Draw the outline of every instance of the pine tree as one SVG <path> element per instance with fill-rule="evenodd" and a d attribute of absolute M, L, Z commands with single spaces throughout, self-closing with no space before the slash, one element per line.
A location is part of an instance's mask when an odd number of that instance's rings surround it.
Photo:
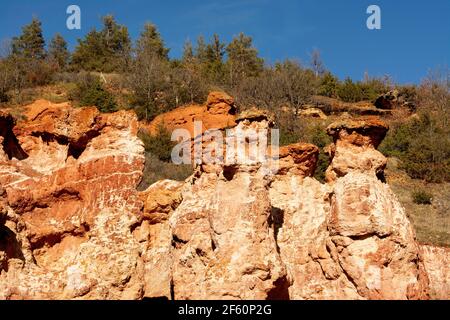
<path fill-rule="evenodd" d="M 138 54 L 143 52 L 148 53 L 152 53 L 156 54 L 160 59 L 168 60 L 169 49 L 165 47 L 164 43 L 159 32 L 154 24 L 150 23 L 146 23 L 140 37 L 137 41 L 136 47 Z"/>
<path fill-rule="evenodd" d="M 108 15 L 103 18 L 104 27 L 102 31 L 102 38 L 105 43 L 106 50 L 113 58 L 118 63 L 127 63 L 131 52 L 131 41 L 129 36 L 127 27 L 122 25 L 117 24 L 117 23 L 112 15 Z"/>
<path fill-rule="evenodd" d="M 225 54 L 225 45 L 220 40 L 218 35 L 214 34 L 212 38 L 210 43 L 206 45 L 205 52 L 205 58 L 202 66 L 206 77 L 210 79 L 214 84 L 220 84 L 224 76 L 225 72 L 224 67 L 223 58 Z"/>
<path fill-rule="evenodd" d="M 136 54 L 129 77 L 129 81 L 134 92 L 131 103 L 134 107 L 140 119 L 145 119 L 150 120 L 158 114 L 164 111 L 167 106 L 166 101 L 167 97 L 166 93 L 172 85 L 171 80 L 170 66 L 168 55 L 169 49 L 166 48 L 162 39 L 155 25 L 147 22 L 139 38 L 136 43 Z"/>
<path fill-rule="evenodd" d="M 334 98 L 338 97 L 337 96 L 339 85 L 339 80 L 333 75 L 329 72 L 326 72 L 323 76 L 321 80 L 319 90 L 319 94 L 322 95 Z"/>
<path fill-rule="evenodd" d="M 214 33 L 211 43 L 207 45 L 206 50 L 206 55 L 208 62 L 215 63 L 220 63 L 224 62 L 222 60 L 225 53 L 225 44 L 221 43 L 218 35 Z"/>
<path fill-rule="evenodd" d="M 67 48 L 67 43 L 63 37 L 62 38 L 61 34 L 57 33 L 51 41 L 50 45 L 49 46 L 49 55 L 50 59 L 56 63 L 60 69 L 64 69 L 66 66 L 68 62 L 70 55 L 70 54 Z"/>
<path fill-rule="evenodd" d="M 207 60 L 207 46 L 203 36 L 199 36 L 197 40 L 196 54 L 196 58 L 202 63 L 206 62 Z"/>
<path fill-rule="evenodd" d="M 46 55 L 45 48 L 45 41 L 42 33 L 41 22 L 37 18 L 33 18 L 32 22 L 28 25 L 25 25 L 22 29 L 22 34 L 18 37 L 14 37 L 12 43 L 12 50 L 14 54 L 27 58 L 36 59 L 40 60 L 44 59 Z"/>
<path fill-rule="evenodd" d="M 258 53 L 257 49 L 253 47 L 252 38 L 241 33 L 236 37 L 234 37 L 231 43 L 227 46 L 226 51 L 228 55 L 228 59 L 227 63 L 229 71 L 231 84 L 233 85 L 240 79 L 252 76 L 256 76 L 263 70 L 264 60 L 258 57 Z"/>
<path fill-rule="evenodd" d="M 106 63 L 106 51 L 104 46 L 102 42 L 101 34 L 97 30 L 93 29 L 82 39 L 78 39 L 78 44 L 73 53 L 72 58 L 72 67 L 77 70 L 96 71 L 103 71 Z"/>
<path fill-rule="evenodd" d="M 78 39 L 78 45 L 73 53 L 72 62 L 73 68 L 82 69 L 90 71 L 102 71 L 106 72 L 119 71 L 123 71 L 127 69 L 130 60 L 131 46 L 131 41 L 129 37 L 128 30 L 125 26 L 117 24 L 112 15 L 108 15 L 103 18 L 103 28 L 100 32 L 94 29 L 89 32 L 84 39 Z"/>
<path fill-rule="evenodd" d="M 187 40 L 184 45 L 183 48 L 182 62 L 184 63 L 188 63 L 194 60 L 194 53 L 193 46 L 190 40 Z"/>
<path fill-rule="evenodd" d="M 180 98 L 181 96 L 180 102 L 188 103 L 192 103 L 196 102 L 201 103 L 203 102 L 206 94 L 206 82 L 204 77 L 202 77 L 203 73 L 202 66 L 194 52 L 194 51 L 191 41 L 186 41 L 183 52 L 182 63 L 180 67 L 173 70 L 173 79 L 178 82 L 178 91 Z"/>

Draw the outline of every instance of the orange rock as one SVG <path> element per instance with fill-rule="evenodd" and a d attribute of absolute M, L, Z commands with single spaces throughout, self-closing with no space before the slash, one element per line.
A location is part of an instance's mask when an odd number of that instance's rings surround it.
<path fill-rule="evenodd" d="M 432 299 L 449 300 L 450 298 L 450 248 L 433 246 L 431 245 L 421 245 L 421 250 L 425 265 L 425 269 L 430 281 L 430 294 Z"/>
<path fill-rule="evenodd" d="M 73 108 L 68 104 L 54 104 L 40 100 L 26 108 L 28 120 L 19 122 L 13 129 L 11 121 L 7 131 L 2 133 L 4 139 L 17 140 L 19 146 L 23 146 L 27 158 L 15 159 L 0 163 L 0 184 L 2 188 L 4 203 L 13 213 L 14 220 L 7 220 L 9 231 L 16 236 L 10 238 L 8 246 L 16 248 L 4 264 L 17 278 L 0 276 L 0 297 L 43 298 L 73 298 L 82 296 L 94 298 L 138 298 L 143 286 L 142 282 L 136 283 L 131 279 L 144 276 L 138 265 L 139 259 L 138 244 L 132 242 L 131 226 L 138 218 L 142 204 L 137 195 L 136 187 L 141 180 L 144 161 L 142 142 L 136 137 L 137 121 L 135 113 L 123 111 L 101 116 L 96 108 Z M 104 287 L 110 288 L 104 293 Z M 115 265 L 113 270 L 109 264 Z"/>
<path fill-rule="evenodd" d="M 367 118 L 354 119 L 349 119 L 335 122 L 327 127 L 327 133 L 336 141 L 340 139 L 359 146 L 364 146 L 369 145 L 375 148 L 379 145 L 384 138 L 389 128 L 387 124 L 377 117 L 365 117 Z"/>
<path fill-rule="evenodd" d="M 353 120 L 332 124 L 327 131 L 334 137 L 333 159 L 327 171 L 330 183 L 323 184 L 312 178 L 318 155 L 318 147 L 304 142 L 279 148 L 279 171 L 264 169 L 264 160 L 273 160 L 274 153 L 264 154 L 262 159 L 198 165 L 193 175 L 184 182 L 162 180 L 140 193 L 135 189 L 142 177 L 144 154 L 142 142 L 136 137 L 138 122 L 133 112 L 124 111 L 102 115 L 94 108 L 73 109 L 70 105 L 40 101 L 28 107 L 28 120 L 17 123 L 11 115 L 0 113 L 0 299 L 140 299 L 144 298 L 191 299 L 426 299 L 430 297 L 448 298 L 448 253 L 445 249 L 418 245 L 412 227 L 404 210 L 387 184 L 379 180 L 386 160 L 376 149 L 388 127 L 375 119 Z M 235 127 L 228 131 L 232 137 L 243 129 L 266 130 L 272 126 L 271 118 L 260 111 L 250 110 L 236 118 Z M 213 92 L 204 108 L 223 116 L 222 111 L 232 107 L 232 98 Z M 240 142 L 245 148 L 256 137 L 251 136 Z M 171 119 L 176 123 L 186 125 L 184 121 Z"/>
<path fill-rule="evenodd" d="M 378 118 L 374 117 L 368 117 L 356 120 L 348 119 L 335 122 L 328 126 L 327 133 L 333 137 L 334 145 L 328 147 L 332 159 L 331 163 L 326 172 L 326 178 L 329 182 L 334 181 L 350 172 L 355 171 L 370 173 L 377 176 L 382 179 L 384 178 L 384 169 L 387 163 L 386 159 L 376 148 L 381 142 L 388 130 L 388 126 Z"/>
<path fill-rule="evenodd" d="M 205 105 L 190 105 L 178 108 L 169 112 L 159 115 L 152 121 L 148 124 L 144 124 L 142 127 L 148 130 L 150 134 L 154 135 L 158 133 L 161 127 L 163 127 L 171 133 L 174 129 L 185 129 L 189 131 L 193 139 L 194 137 L 194 121 L 201 121 L 202 123 L 201 132 L 197 132 L 197 134 L 202 133 L 209 129 L 222 129 L 234 126 L 236 110 L 233 98 L 225 93 L 219 92 L 211 92 L 208 97 L 207 101 Z"/>
<path fill-rule="evenodd" d="M 316 168 L 318 158 L 319 154 L 319 148 L 314 145 L 305 143 L 297 143 L 291 145 L 280 147 L 279 152 L 279 162 L 280 166 L 278 174 L 285 174 L 289 172 L 295 175 L 312 176 Z"/>

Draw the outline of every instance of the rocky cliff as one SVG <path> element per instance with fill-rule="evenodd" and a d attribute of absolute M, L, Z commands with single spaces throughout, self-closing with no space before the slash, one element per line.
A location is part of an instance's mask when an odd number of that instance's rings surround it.
<path fill-rule="evenodd" d="M 135 191 L 141 179 L 144 162 L 144 149 L 137 136 L 138 124 L 134 113 L 122 111 L 111 114 L 101 114 L 94 108 L 73 108 L 67 103 L 55 105 L 43 100 L 27 106 L 26 121 L 18 121 L 8 113 L 0 113 L 0 299 L 131 299 L 154 298 L 181 299 L 407 299 L 450 298 L 448 261 L 450 252 L 446 249 L 419 245 L 405 211 L 383 179 L 383 170 L 387 160 L 376 149 L 388 129 L 379 119 L 349 120 L 331 125 L 327 130 L 335 142 L 328 148 L 333 158 L 327 172 L 327 184 L 322 184 L 312 178 L 319 153 L 317 146 L 301 143 L 280 148 L 279 156 L 273 159 L 278 165 L 278 171 L 267 170 L 260 162 L 199 164 L 193 175 L 184 182 L 165 180 L 156 183 L 143 192 Z M 267 117 L 241 117 L 237 121 L 233 114 L 233 130 L 256 127 L 268 128 L 271 124 Z M 219 109 L 229 113 L 232 101 L 211 101 L 202 107 L 201 115 Z"/>

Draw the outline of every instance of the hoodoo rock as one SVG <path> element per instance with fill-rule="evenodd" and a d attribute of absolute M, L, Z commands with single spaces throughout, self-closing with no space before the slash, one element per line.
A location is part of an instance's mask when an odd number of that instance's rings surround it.
<path fill-rule="evenodd" d="M 125 111 L 102 115 L 94 108 L 74 108 L 70 105 L 39 101 L 27 107 L 26 120 L 18 121 L 11 115 L 0 112 L 0 299 L 131 299 L 154 298 L 181 299 L 408 299 L 449 298 L 448 249 L 419 245 L 405 211 L 382 178 L 386 159 L 376 149 L 389 128 L 377 118 L 341 121 L 328 126 L 328 132 L 335 140 L 330 148 L 333 159 L 327 171 L 328 182 L 323 184 L 313 178 L 319 151 L 316 145 L 297 143 L 264 153 L 249 154 L 250 146 L 265 147 L 268 141 L 258 139 L 258 133 L 269 129 L 273 123 L 269 115 L 253 110 L 235 117 L 225 139 L 236 140 L 217 162 L 198 162 L 192 176 L 184 181 L 161 180 L 140 193 L 136 189 L 142 177 L 144 153 L 142 142 L 137 138 L 138 124 L 135 114 Z M 222 115 L 224 109 L 231 118 L 232 97 L 213 92 L 201 111 Z M 218 145 L 211 141 L 203 146 L 212 150 Z M 236 139 L 245 130 L 252 132 L 243 139 Z M 239 158 L 239 148 L 245 151 L 244 158 Z"/>
<path fill-rule="evenodd" d="M 355 171 L 382 176 L 388 160 L 376 149 L 384 138 L 388 130 L 388 126 L 377 118 L 373 117 L 369 117 L 361 120 L 351 120 L 353 119 L 339 121 L 332 124 L 327 128 L 327 133 L 333 137 L 334 144 L 328 149 L 331 151 L 332 161 L 326 172 L 326 179 L 330 182 L 344 176 L 350 172 Z"/>
<path fill-rule="evenodd" d="M 335 123 L 328 128 L 328 132 L 334 137 L 335 147 L 334 157 L 327 172 L 340 172 L 332 176 L 334 183 L 323 185 L 308 176 L 312 173 L 291 175 L 287 177 L 276 175 L 271 185 L 270 192 L 276 231 L 277 241 L 282 261 L 286 264 L 291 283 L 288 290 L 290 299 L 394 299 L 427 298 L 428 280 L 412 228 L 402 207 L 386 184 L 378 180 L 372 170 L 373 166 L 361 166 L 358 162 L 361 157 L 366 157 L 367 163 L 373 161 L 372 154 L 379 159 L 383 156 L 374 149 L 387 129 L 383 123 L 374 120 L 346 123 Z"/>

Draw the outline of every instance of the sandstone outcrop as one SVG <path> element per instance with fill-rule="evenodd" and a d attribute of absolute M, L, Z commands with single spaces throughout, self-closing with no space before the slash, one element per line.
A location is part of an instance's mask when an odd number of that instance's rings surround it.
<path fill-rule="evenodd" d="M 177 108 L 169 112 L 159 115 L 148 124 L 143 124 L 142 128 L 147 130 L 151 135 L 156 135 L 162 127 L 171 132 L 175 129 L 184 129 L 188 130 L 192 138 L 194 138 L 194 121 L 201 121 L 202 125 L 197 135 L 200 134 L 209 129 L 224 129 L 235 125 L 236 109 L 233 98 L 225 93 L 221 92 L 212 92 L 208 95 L 207 102 L 203 105 L 190 105 Z"/>
<path fill-rule="evenodd" d="M 142 176 L 144 157 L 143 144 L 137 139 L 138 123 L 134 114 L 124 111 L 103 115 L 94 108 L 74 108 L 67 103 L 55 105 L 43 100 L 28 106 L 26 121 L 16 121 L 10 114 L 0 113 L 0 299 L 131 299 L 154 298 L 177 299 L 449 299 L 448 249 L 419 245 L 405 211 L 382 178 L 386 159 L 376 149 L 389 128 L 376 118 L 347 120 L 330 125 L 327 131 L 335 140 L 329 149 L 333 158 L 327 173 L 328 183 L 323 184 L 312 178 L 318 159 L 319 149 L 311 144 L 299 143 L 240 159 L 237 152 L 224 151 L 222 161 L 198 163 L 192 176 L 185 181 L 161 180 L 140 193 L 135 190 Z M 227 139 L 234 139 L 244 130 L 267 131 L 273 124 L 270 115 L 254 110 L 233 118 L 233 126 L 227 130 Z M 202 110 L 218 114 L 233 105 L 231 97 L 213 92 Z M 252 134 L 231 146 L 245 150 L 252 144 L 264 146 L 267 142 Z M 205 142 L 204 147 L 214 151 L 215 142 Z"/>
<path fill-rule="evenodd" d="M 141 204 L 135 188 L 141 179 L 144 161 L 142 142 L 136 138 L 137 120 L 133 113 L 123 111 L 103 116 L 94 108 L 73 109 L 69 104 L 55 105 L 41 100 L 27 108 L 28 121 L 17 123 L 4 139 L 17 140 L 27 157 L 13 157 L 0 163 L 0 181 L 3 205 L 6 210 L 6 220 L 0 228 L 1 238 L 2 268 L 0 276 L 0 298 L 5 299 L 23 299 L 40 298 L 49 299 L 90 298 L 124 298 L 135 299 L 142 296 L 144 270 L 141 262 L 138 243 L 133 240 L 132 227 L 139 220 Z"/>
<path fill-rule="evenodd" d="M 309 117 L 323 119 L 321 120 L 327 119 L 327 117 L 323 111 L 317 108 L 313 108 L 309 107 L 299 112 L 299 115 L 305 117 Z"/>
<path fill-rule="evenodd" d="M 362 101 L 353 103 L 349 102 L 345 102 L 338 99 L 324 96 L 313 96 L 311 99 L 311 103 L 302 107 L 307 108 L 318 108 L 327 115 L 334 114 L 338 114 L 347 113 L 358 116 L 367 116 L 374 115 L 381 116 L 388 115 L 392 114 L 392 110 L 384 109 L 377 108 L 374 104 L 369 101 Z"/>
<path fill-rule="evenodd" d="M 388 130 L 388 126 L 377 118 L 371 117 L 359 120 L 353 120 L 351 119 L 338 121 L 330 125 L 327 129 L 327 133 L 333 137 L 334 144 L 328 148 L 332 161 L 326 172 L 326 178 L 328 182 L 335 181 L 337 178 L 345 176 L 349 172 L 356 171 L 376 175 L 382 178 L 387 161 L 383 154 L 376 149 L 385 136 Z"/>
<path fill-rule="evenodd" d="M 411 101 L 407 101 L 405 95 L 400 93 L 398 89 L 394 89 L 378 96 L 374 103 L 375 107 L 379 109 L 386 110 L 390 110 L 398 108 L 403 107 L 407 108 L 411 110 L 415 110 L 415 105 Z"/>
<path fill-rule="evenodd" d="M 425 268 L 430 281 L 430 295 L 432 299 L 437 299 L 446 300 L 450 299 L 450 248 L 438 247 L 430 245 L 421 245 L 422 255 L 424 259 Z"/>
<path fill-rule="evenodd" d="M 334 183 L 323 185 L 308 176 L 312 173 L 284 176 L 276 175 L 270 189 L 273 210 L 278 226 L 276 230 L 277 241 L 282 261 L 286 264 L 291 284 L 288 290 L 290 299 L 396 299 L 427 298 L 428 281 L 413 230 L 402 208 L 387 185 L 378 180 L 372 166 L 360 166 L 358 159 L 365 156 L 368 161 L 373 153 L 379 157 L 374 148 L 381 140 L 387 128 L 383 123 L 371 121 L 335 123 L 328 128 L 328 133 L 333 136 L 335 143 L 334 157 L 328 171 Z M 344 162 L 343 158 L 347 152 L 346 148 L 350 148 L 351 157 Z"/>

